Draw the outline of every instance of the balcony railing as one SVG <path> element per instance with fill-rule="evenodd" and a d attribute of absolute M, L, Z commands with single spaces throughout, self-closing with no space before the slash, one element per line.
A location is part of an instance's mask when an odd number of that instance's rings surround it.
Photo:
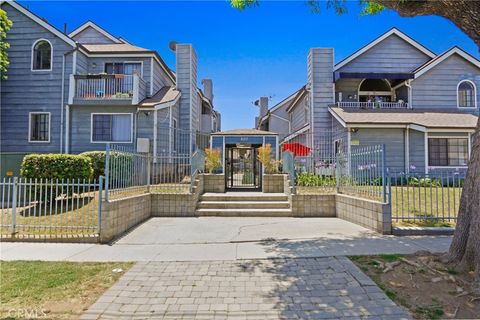
<path fill-rule="evenodd" d="M 76 101 L 99 100 L 131 100 L 131 104 L 137 104 L 146 97 L 146 83 L 142 78 L 135 74 L 134 75 L 116 74 L 111 75 L 103 74 L 98 74 L 94 75 L 71 75 L 70 84 L 70 94 L 71 104 L 74 98 Z"/>
<path fill-rule="evenodd" d="M 408 103 L 404 102 L 338 102 L 333 106 L 344 108 L 348 108 L 369 109 L 407 109 L 408 107 Z"/>

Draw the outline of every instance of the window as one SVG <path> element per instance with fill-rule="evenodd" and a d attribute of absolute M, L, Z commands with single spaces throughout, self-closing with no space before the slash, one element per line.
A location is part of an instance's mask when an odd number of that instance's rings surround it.
<path fill-rule="evenodd" d="M 458 107 L 461 108 L 475 108 L 476 106 L 476 88 L 473 82 L 472 82 L 468 80 L 462 80 L 458 85 L 457 91 Z"/>
<path fill-rule="evenodd" d="M 428 156 L 429 166 L 466 166 L 468 161 L 468 139 L 464 138 L 428 138 Z"/>
<path fill-rule="evenodd" d="M 29 142 L 50 142 L 50 113 L 34 112 L 29 114 Z"/>
<path fill-rule="evenodd" d="M 136 74 L 141 75 L 141 70 L 142 64 L 140 63 L 105 63 L 105 72 L 108 74 L 120 74 L 131 75 Z"/>
<path fill-rule="evenodd" d="M 133 114 L 92 114 L 92 142 L 132 142 Z"/>
<path fill-rule="evenodd" d="M 52 47 L 51 43 L 47 40 L 41 39 L 34 43 L 32 50 L 32 70 L 52 70 Z"/>

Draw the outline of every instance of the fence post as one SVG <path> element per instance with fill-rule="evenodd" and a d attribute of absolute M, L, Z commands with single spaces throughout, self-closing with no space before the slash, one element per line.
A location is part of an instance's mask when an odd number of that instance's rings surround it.
<path fill-rule="evenodd" d="M 108 201 L 109 183 L 110 179 L 109 178 L 110 157 L 110 143 L 107 143 L 106 146 L 105 166 L 105 200 Z"/>
<path fill-rule="evenodd" d="M 102 206 L 103 188 L 104 178 L 105 177 L 101 176 L 99 178 L 99 187 L 98 206 L 98 219 L 97 224 L 98 222 L 97 231 L 100 236 L 101 226 L 101 210 Z"/>
<path fill-rule="evenodd" d="M 387 176 L 387 169 L 385 163 L 386 165 L 386 146 L 384 143 L 382 146 L 382 156 L 381 160 L 382 166 L 382 178 L 383 198 L 383 202 L 386 203 L 387 201 L 387 184 L 386 180 Z"/>
<path fill-rule="evenodd" d="M 153 164 L 152 158 L 150 152 L 148 152 L 147 155 L 147 192 L 150 193 L 151 191 L 151 167 Z"/>
<path fill-rule="evenodd" d="M 17 179 L 19 178 L 15 177 L 14 176 L 12 187 L 13 185 L 12 194 L 12 235 L 16 233 L 16 215 L 17 197 L 17 186 L 18 188 Z"/>

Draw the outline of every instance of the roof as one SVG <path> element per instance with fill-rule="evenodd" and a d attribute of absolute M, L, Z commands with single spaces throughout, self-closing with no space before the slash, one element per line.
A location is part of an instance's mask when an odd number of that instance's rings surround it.
<path fill-rule="evenodd" d="M 334 67 L 334 71 L 336 71 L 367 51 L 376 45 L 392 35 L 396 35 L 405 41 L 410 44 L 423 53 L 433 59 L 437 55 L 430 50 L 407 35 L 396 28 L 393 28 L 388 31 L 382 35 L 372 41 L 349 56 L 337 63 Z"/>
<path fill-rule="evenodd" d="M 175 101 L 180 95 L 180 91 L 178 91 L 175 87 L 171 86 L 167 86 L 163 87 L 156 93 L 151 97 L 147 98 L 140 102 L 140 107 L 155 107 L 156 105 L 163 104 Z"/>
<path fill-rule="evenodd" d="M 480 69 L 480 61 L 471 55 L 460 48 L 455 46 L 439 55 L 438 56 L 422 65 L 413 71 L 416 79 L 446 59 L 454 54 L 456 54 L 468 61 Z"/>
<path fill-rule="evenodd" d="M 297 93 L 297 94 L 295 97 L 295 98 L 291 104 L 286 110 L 286 112 L 290 112 L 302 99 L 306 94 L 307 93 L 306 86 L 303 86 Z"/>
<path fill-rule="evenodd" d="M 75 48 L 76 44 L 74 40 L 69 37 L 59 30 L 42 18 L 38 16 L 17 2 L 15 1 L 4 1 L 0 1 L 0 5 L 8 4 L 29 18 L 38 24 L 54 34 L 64 41 L 70 45 Z"/>
<path fill-rule="evenodd" d="M 388 109 L 374 110 L 344 109 L 337 107 L 331 107 L 330 111 L 338 120 L 338 118 L 346 124 L 352 124 L 350 125 L 361 124 L 386 125 L 417 125 L 429 128 L 451 128 L 472 129 L 476 128 L 478 117 L 475 115 L 456 110 L 449 110 L 443 111 L 428 109 L 417 110 L 405 109 Z"/>
<path fill-rule="evenodd" d="M 82 44 L 80 45 L 89 52 L 94 53 L 130 53 L 143 52 L 152 53 L 155 51 L 128 44 L 130 43 L 117 43 L 115 44 Z"/>
<path fill-rule="evenodd" d="M 97 25 L 91 21 L 88 21 L 83 24 L 68 34 L 68 36 L 73 38 L 73 37 L 77 35 L 89 27 L 92 28 L 106 37 L 116 43 L 120 43 L 123 41 L 122 40 L 114 36 L 104 29 Z"/>
<path fill-rule="evenodd" d="M 232 129 L 234 130 L 230 130 L 212 133 L 212 135 L 219 135 L 223 136 L 228 135 L 274 135 L 279 135 L 276 133 L 254 129 Z"/>

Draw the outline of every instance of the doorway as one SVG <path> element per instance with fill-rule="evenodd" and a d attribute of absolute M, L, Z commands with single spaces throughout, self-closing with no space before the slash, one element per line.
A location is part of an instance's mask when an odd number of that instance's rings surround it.
<path fill-rule="evenodd" d="M 256 191 L 261 189 L 261 166 L 258 160 L 256 147 L 248 145 L 242 146 L 237 145 L 235 146 L 226 146 L 226 152 L 225 166 L 226 171 L 225 177 L 226 189 L 231 190 L 242 190 L 244 191 L 249 190 Z"/>

